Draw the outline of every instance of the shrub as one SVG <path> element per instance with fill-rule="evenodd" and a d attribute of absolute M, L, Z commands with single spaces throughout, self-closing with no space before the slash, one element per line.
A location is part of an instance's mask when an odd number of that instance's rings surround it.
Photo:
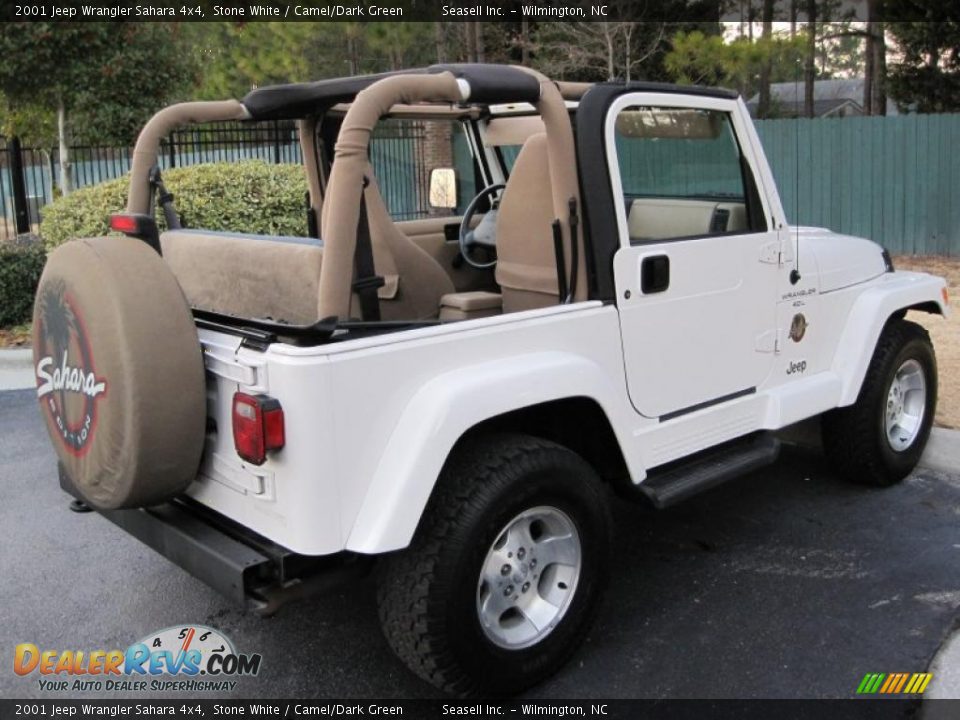
<path fill-rule="evenodd" d="M 305 201 L 307 185 L 302 166 L 286 164 L 270 164 L 256 159 L 237 163 L 203 164 L 165 171 L 163 177 L 166 188 L 175 195 L 174 205 L 185 227 L 250 233 L 305 236 L 307 232 Z M 81 189 L 44 207 L 40 233 L 47 248 L 52 248 L 72 238 L 101 236 L 109 233 L 109 216 L 126 208 L 129 175 L 118 179 Z M 157 208 L 158 221 L 163 228 L 162 212 Z"/>
<path fill-rule="evenodd" d="M 45 252 L 39 243 L 28 245 L 17 245 L 10 243 L 0 243 L 0 328 L 28 322 L 31 315 L 34 297 L 39 279 L 45 263 Z"/>

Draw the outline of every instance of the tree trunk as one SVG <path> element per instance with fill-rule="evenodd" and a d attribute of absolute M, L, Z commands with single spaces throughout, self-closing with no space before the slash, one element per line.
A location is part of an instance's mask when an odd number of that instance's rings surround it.
<path fill-rule="evenodd" d="M 604 22 L 602 23 L 606 47 L 607 61 L 607 78 L 609 82 L 615 80 L 615 68 L 614 55 L 613 34 L 610 27 L 610 23 Z"/>
<path fill-rule="evenodd" d="M 762 36 L 767 45 L 766 49 L 767 53 L 762 65 L 759 80 L 760 86 L 757 113 L 758 118 L 769 118 L 771 107 L 771 87 L 772 65 L 773 59 L 770 50 L 770 44 L 772 40 L 773 8 L 774 0 L 764 0 L 762 10 Z"/>
<path fill-rule="evenodd" d="M 864 114 L 871 115 L 873 106 L 872 97 L 875 71 L 875 55 L 873 49 L 874 38 L 870 32 L 868 20 L 867 27 L 866 44 L 864 56 L 864 77 L 863 98 L 862 103 Z"/>
<path fill-rule="evenodd" d="M 359 67 L 357 47 L 357 38 L 355 37 L 353 28 L 347 26 L 346 33 L 346 48 L 347 60 L 349 68 L 349 72 L 351 76 L 359 74 Z"/>
<path fill-rule="evenodd" d="M 628 29 L 624 28 L 624 51 L 625 73 L 625 81 L 630 83 L 631 79 L 632 54 L 631 49 L 632 32 L 632 28 Z"/>
<path fill-rule="evenodd" d="M 440 21 L 434 22 L 435 36 L 435 40 L 437 59 L 438 64 L 442 64 L 446 63 L 446 51 L 444 37 L 444 23 Z"/>
<path fill-rule="evenodd" d="M 58 101 L 57 113 L 59 152 L 60 176 L 60 188 L 64 197 L 73 191 L 72 164 L 70 160 L 69 145 L 67 134 L 67 124 L 66 109 L 62 98 Z"/>
<path fill-rule="evenodd" d="M 476 36 L 472 22 L 465 22 L 463 26 L 466 37 L 466 62 L 471 63 L 477 62 Z"/>
<path fill-rule="evenodd" d="M 521 34 L 520 38 L 521 44 L 521 63 L 524 67 L 529 65 L 529 21 L 524 19 L 521 23 Z"/>
<path fill-rule="evenodd" d="M 473 22 L 475 36 L 476 58 L 476 62 L 483 63 L 485 62 L 485 47 L 483 37 L 483 22 Z"/>
<path fill-rule="evenodd" d="M 875 115 L 885 116 L 887 109 L 887 68 L 886 57 L 887 49 L 885 37 L 885 26 L 883 22 L 876 22 L 877 33 L 874 48 L 876 54 L 875 65 L 874 87 L 872 98 Z"/>
<path fill-rule="evenodd" d="M 816 0 L 807 0 L 808 31 L 808 40 L 804 79 L 804 116 L 810 118 L 814 117 L 814 85 L 816 77 L 816 27 L 817 5 Z"/>
<path fill-rule="evenodd" d="M 868 17 L 867 28 L 868 32 L 866 48 L 866 68 L 864 94 L 864 109 L 867 114 L 881 116 L 886 114 L 886 92 L 885 88 L 886 72 L 886 47 L 883 22 L 871 21 L 870 17 L 875 17 L 877 0 L 869 0 L 868 5 Z"/>

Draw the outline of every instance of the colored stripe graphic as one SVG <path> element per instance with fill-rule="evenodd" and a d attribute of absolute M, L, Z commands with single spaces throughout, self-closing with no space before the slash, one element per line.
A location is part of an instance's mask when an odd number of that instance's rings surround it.
<path fill-rule="evenodd" d="M 922 694 L 926 689 L 932 679 L 932 673 L 867 673 L 863 678 L 857 688 L 856 694 Z"/>
<path fill-rule="evenodd" d="M 897 685 L 895 690 L 892 692 L 900 693 L 908 679 L 909 673 L 902 673 L 901 678 Z"/>
<path fill-rule="evenodd" d="M 886 675 L 881 673 L 868 673 L 863 679 L 857 690 L 857 694 L 871 694 L 876 693 Z"/>

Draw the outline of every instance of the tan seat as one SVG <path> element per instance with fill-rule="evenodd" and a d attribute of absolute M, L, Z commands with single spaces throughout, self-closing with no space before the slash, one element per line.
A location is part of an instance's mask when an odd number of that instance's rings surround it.
<path fill-rule="evenodd" d="M 177 278 L 191 306 L 240 317 L 265 318 L 296 324 L 310 324 L 317 321 L 317 296 L 323 253 L 322 242 L 309 238 L 263 236 L 190 229 L 164 232 L 161 239 L 164 258 Z M 385 279 L 385 285 L 378 290 L 382 320 L 432 319 L 438 317 L 441 297 L 455 291 L 452 280 L 435 259 L 397 229 L 390 217 L 375 182 L 371 181 L 366 191 L 366 197 L 375 271 Z M 350 315 L 360 317 L 359 306 L 354 296 Z"/>
<path fill-rule="evenodd" d="M 366 205 L 376 272 L 385 278 L 386 285 L 379 290 L 381 318 L 387 320 L 431 319 L 438 317 L 441 297 L 456 291 L 451 278 L 435 259 L 398 229 L 389 214 L 374 177 L 372 168 L 368 167 L 367 176 L 370 182 L 365 191 Z M 355 295 L 351 304 L 351 314 L 358 317 L 361 312 Z"/>
<path fill-rule="evenodd" d="M 193 307 L 239 317 L 268 319 L 295 324 L 309 324 L 316 321 L 316 301 L 323 250 L 320 241 L 307 238 L 250 235 L 203 230 L 185 229 L 165 232 L 161 235 L 163 257 L 177 279 L 189 303 Z"/>
<path fill-rule="evenodd" d="M 538 132 L 527 139 L 516 159 L 501 200 L 496 227 L 497 256 L 496 279 L 501 287 L 504 313 L 538 308 L 559 304 L 559 296 L 556 257 L 554 248 L 552 224 L 556 216 L 553 207 L 546 134 Z"/>

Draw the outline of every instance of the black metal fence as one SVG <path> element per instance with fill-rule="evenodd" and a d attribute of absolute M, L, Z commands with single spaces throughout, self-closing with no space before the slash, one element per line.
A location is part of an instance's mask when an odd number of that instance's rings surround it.
<path fill-rule="evenodd" d="M 201 164 L 257 159 L 272 163 L 303 164 L 297 126 L 292 122 L 273 121 L 256 123 L 216 123 L 175 131 L 161 141 L 160 166 L 164 169 Z M 52 202 L 62 186 L 59 153 L 56 148 L 22 147 L 17 138 L 0 138 L 0 241 L 27 232 L 37 232 L 44 206 Z M 423 124 L 415 121 L 391 121 L 380 124 L 371 142 L 370 155 L 388 208 L 395 219 L 412 219 L 428 216 Z M 71 177 L 74 188 L 81 188 L 123 176 L 130 171 L 132 148 L 79 145 L 70 147 Z"/>

